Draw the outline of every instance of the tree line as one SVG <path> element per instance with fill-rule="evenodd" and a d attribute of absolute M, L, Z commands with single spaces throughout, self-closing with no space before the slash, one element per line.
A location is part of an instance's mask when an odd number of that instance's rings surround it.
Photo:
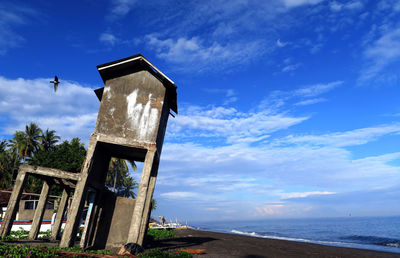
<path fill-rule="evenodd" d="M 86 150 L 83 144 L 79 138 L 73 138 L 71 141 L 65 140 L 60 143 L 61 139 L 56 133 L 56 131 L 47 129 L 44 132 L 35 122 L 25 126 L 25 131 L 16 131 L 11 139 L 4 139 L 0 140 L 0 189 L 10 189 L 17 175 L 19 165 L 24 164 L 40 166 L 58 169 L 71 172 L 80 172 L 81 168 L 86 156 Z M 106 186 L 119 196 L 135 198 L 134 188 L 137 188 L 137 183 L 134 178 L 130 176 L 127 161 L 122 159 L 112 158 L 110 161 L 109 169 L 107 173 Z M 40 193 L 43 181 L 33 176 L 29 176 L 25 185 L 25 189 L 30 192 L 36 193 Z M 51 194 L 60 194 L 61 190 L 59 187 L 52 187 Z M 134 162 L 130 162 L 134 170 L 136 170 L 136 166 Z"/>

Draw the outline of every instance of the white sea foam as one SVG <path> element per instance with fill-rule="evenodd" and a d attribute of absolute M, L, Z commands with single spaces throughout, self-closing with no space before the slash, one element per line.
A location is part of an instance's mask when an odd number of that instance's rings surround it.
<path fill-rule="evenodd" d="M 262 235 L 255 232 L 245 232 L 237 230 L 231 230 L 232 233 L 237 234 L 250 236 L 255 237 L 273 239 L 283 240 L 292 241 L 307 242 L 311 242 L 311 240 L 304 239 L 298 238 L 292 238 L 275 236 L 267 235 Z"/>
<path fill-rule="evenodd" d="M 277 236 L 267 235 L 262 235 L 255 232 L 249 232 L 241 231 L 233 229 L 231 233 L 249 236 L 254 237 L 282 240 L 300 242 L 312 243 L 317 244 L 332 246 L 345 247 L 353 248 L 368 249 L 376 249 L 376 245 L 366 244 L 351 243 L 345 242 L 329 241 L 313 240 L 298 238 L 281 237 Z M 400 248 L 400 244 L 398 243 L 390 243 L 385 245 L 388 248 Z M 380 250 L 385 251 L 390 251 L 383 246 Z M 390 250 L 393 251 L 398 252 L 395 250 Z"/>

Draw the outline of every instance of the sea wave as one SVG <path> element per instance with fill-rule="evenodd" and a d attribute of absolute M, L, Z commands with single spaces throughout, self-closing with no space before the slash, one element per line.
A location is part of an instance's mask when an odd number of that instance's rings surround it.
<path fill-rule="evenodd" d="M 370 236 L 350 236 L 339 238 L 344 241 L 329 241 L 313 240 L 300 238 L 296 238 L 284 237 L 273 235 L 267 235 L 255 232 L 249 232 L 237 230 L 234 229 L 229 232 L 236 234 L 244 235 L 254 237 L 273 239 L 291 241 L 311 243 L 333 246 L 337 246 L 357 248 L 361 248 L 370 249 L 366 246 L 371 246 L 371 245 L 396 248 L 400 248 L 400 240 L 398 239 L 385 238 Z"/>
<path fill-rule="evenodd" d="M 387 238 L 383 237 L 372 236 L 353 235 L 351 236 L 342 237 L 341 240 L 354 241 L 357 243 L 365 244 L 369 244 L 385 246 L 400 248 L 400 239 Z"/>
<path fill-rule="evenodd" d="M 284 237 L 272 235 L 266 235 L 254 232 L 249 232 L 241 231 L 233 229 L 232 231 L 231 229 L 231 233 L 243 235 L 255 237 L 265 238 L 272 239 L 285 240 L 294 241 L 307 242 L 311 242 L 311 240 L 298 238 L 294 238 Z"/>

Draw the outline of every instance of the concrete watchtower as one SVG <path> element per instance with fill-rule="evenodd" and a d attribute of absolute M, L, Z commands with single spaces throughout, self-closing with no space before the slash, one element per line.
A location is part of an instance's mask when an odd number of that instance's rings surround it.
<path fill-rule="evenodd" d="M 60 247 L 72 246 L 78 227 L 88 188 L 100 192 L 104 187 L 109 162 L 111 157 L 115 157 L 144 162 L 139 188 L 126 242 L 135 243 L 142 245 L 150 214 L 151 202 L 156 180 L 161 151 L 168 119 L 171 110 L 177 113 L 176 84 L 166 76 L 140 54 L 97 66 L 99 72 L 106 86 L 94 91 L 101 102 L 94 132 L 91 136 L 86 158 L 80 174 L 80 179 L 77 183 L 72 204 L 61 241 Z"/>

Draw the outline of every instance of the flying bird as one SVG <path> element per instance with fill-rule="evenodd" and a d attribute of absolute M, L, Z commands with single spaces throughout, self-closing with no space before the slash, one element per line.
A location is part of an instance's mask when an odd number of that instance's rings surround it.
<path fill-rule="evenodd" d="M 54 84 L 54 91 L 56 92 L 58 87 L 59 81 L 57 76 L 56 75 L 53 81 L 51 81 L 49 82 Z"/>

